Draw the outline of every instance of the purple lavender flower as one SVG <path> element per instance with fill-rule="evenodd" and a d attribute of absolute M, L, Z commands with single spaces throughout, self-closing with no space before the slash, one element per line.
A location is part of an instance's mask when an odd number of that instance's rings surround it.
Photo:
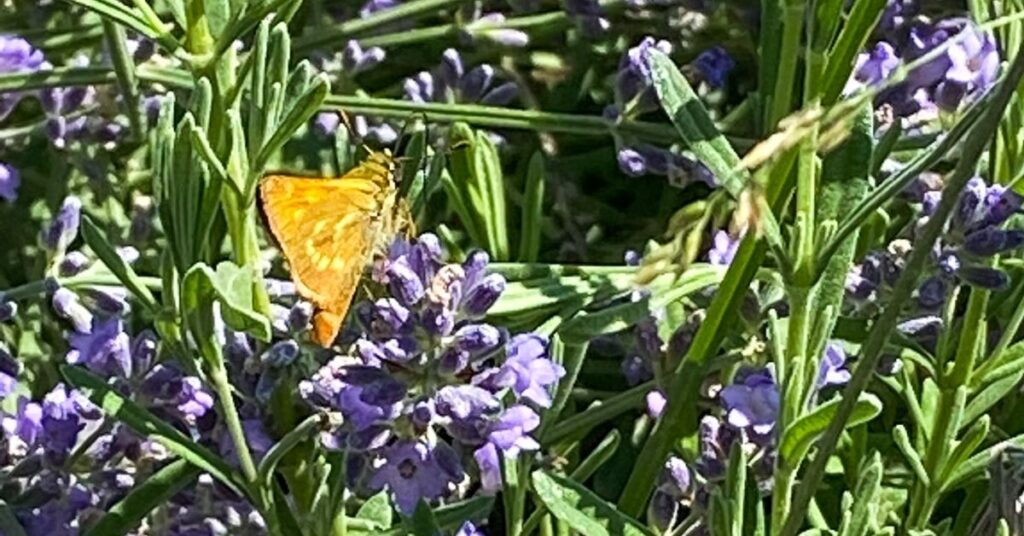
<path fill-rule="evenodd" d="M 846 384 L 851 378 L 851 373 L 844 369 L 847 358 L 845 350 L 837 342 L 830 342 L 826 347 L 819 366 L 816 381 L 816 387 L 819 389 L 829 386 L 842 385 Z"/>
<path fill-rule="evenodd" d="M 356 40 L 349 40 L 342 52 L 341 59 L 341 65 L 346 76 L 351 77 L 371 69 L 383 61 L 386 55 L 384 50 L 379 47 L 371 47 L 364 50 Z"/>
<path fill-rule="evenodd" d="M 464 69 L 461 55 L 454 49 L 447 49 L 442 55 L 441 65 L 432 73 L 423 71 L 412 77 L 405 80 L 403 86 L 406 99 L 419 102 L 477 103 L 495 106 L 503 106 L 512 102 L 518 95 L 518 86 L 513 82 L 497 83 L 495 68 L 487 64 L 480 65 L 468 70 Z"/>
<path fill-rule="evenodd" d="M 780 394 L 770 369 L 744 369 L 738 373 L 734 384 L 724 387 L 719 396 L 726 411 L 728 423 L 738 429 L 750 430 L 752 438 L 759 440 L 769 440 L 774 431 L 780 404 Z"/>
<path fill-rule="evenodd" d="M 393 495 L 398 509 L 405 514 L 411 514 L 421 499 L 429 501 L 447 495 L 451 487 L 462 479 L 462 469 L 457 464 L 453 466 L 445 453 L 439 456 L 438 447 L 432 447 L 421 441 L 402 441 L 383 449 L 382 454 L 385 463 L 371 475 L 368 482 L 370 488 L 377 491 L 387 488 Z"/>
<path fill-rule="evenodd" d="M 735 61 L 725 49 L 719 46 L 715 46 L 700 53 L 692 63 L 701 77 L 707 84 L 713 88 L 720 88 L 724 86 L 728 75 L 736 65 Z"/>
<path fill-rule="evenodd" d="M 212 395 L 203 385 L 199 378 L 192 376 L 186 376 L 173 365 L 165 364 L 158 364 L 150 370 L 143 380 L 141 387 L 143 393 L 152 398 L 160 405 L 171 410 L 174 416 L 183 420 L 186 424 L 193 425 L 207 414 L 214 407 L 214 399 Z"/>
<path fill-rule="evenodd" d="M 85 254 L 80 251 L 70 251 L 62 258 L 58 268 L 59 274 L 64 277 L 69 277 L 82 272 L 88 267 L 91 261 Z"/>
<path fill-rule="evenodd" d="M 61 287 L 54 292 L 52 299 L 52 305 L 57 315 L 70 321 L 75 329 L 78 333 L 90 333 L 93 320 L 93 315 L 81 302 L 78 296 L 73 292 L 65 288 Z"/>
<path fill-rule="evenodd" d="M 88 333 L 78 332 L 73 332 L 68 335 L 70 349 L 65 359 L 68 363 L 74 365 L 82 364 L 91 370 L 100 374 L 117 376 L 125 378 L 130 377 L 132 372 L 132 363 L 130 351 L 130 337 L 124 330 L 121 319 L 117 317 L 111 317 L 104 319 L 93 317 L 91 328 Z"/>
<path fill-rule="evenodd" d="M 5 301 L 0 294 L 0 323 L 7 323 L 13 321 L 16 317 L 18 313 L 18 307 L 17 302 L 11 301 Z"/>
<path fill-rule="evenodd" d="M 740 239 L 734 239 L 727 231 L 719 230 L 714 234 L 712 246 L 708 252 L 708 260 L 710 264 L 724 266 L 730 265 L 737 251 L 740 244 Z"/>
<path fill-rule="evenodd" d="M 879 41 L 868 53 L 862 54 L 858 57 L 857 64 L 854 70 L 854 79 L 869 86 L 881 83 L 900 65 L 901 61 L 892 45 L 884 41 Z"/>
<path fill-rule="evenodd" d="M 479 529 L 470 521 L 466 521 L 455 534 L 455 536 L 486 536 L 484 532 Z"/>
<path fill-rule="evenodd" d="M 637 177 L 649 174 L 665 176 L 673 186 L 683 188 L 695 182 L 700 182 L 712 187 L 716 186 L 716 182 L 712 173 L 701 163 L 686 157 L 661 148 L 646 144 L 638 144 L 633 146 L 623 147 L 618 151 L 618 161 L 620 169 L 626 174 L 632 177 Z"/>
<path fill-rule="evenodd" d="M 620 61 L 615 84 L 616 102 L 618 108 L 628 115 L 657 109 L 657 98 L 654 92 L 650 69 L 648 64 L 650 50 L 655 49 L 667 54 L 673 49 L 667 41 L 657 41 L 651 37 L 645 37 L 637 46 L 630 48 Z"/>
<path fill-rule="evenodd" d="M 16 387 L 21 369 L 21 365 L 10 352 L 6 345 L 0 342 L 0 401 L 13 393 Z"/>
<path fill-rule="evenodd" d="M 62 254 L 78 235 L 82 203 L 77 197 L 69 196 L 64 201 L 60 209 L 53 219 L 43 236 L 43 243 L 49 250 Z"/>
<path fill-rule="evenodd" d="M 511 388 L 517 398 L 525 399 L 541 407 L 550 407 L 551 398 L 547 388 L 555 384 L 565 373 L 565 369 L 547 358 L 548 341 L 546 337 L 535 334 L 521 334 L 513 337 L 506 346 L 507 358 L 503 366 L 492 374 L 488 374 L 480 376 L 480 383 L 492 389 Z"/>
<path fill-rule="evenodd" d="M 0 161 L 0 198 L 12 204 L 17 198 L 20 185 L 20 173 L 12 166 Z"/>
<path fill-rule="evenodd" d="M 0 73 L 9 73 L 29 71 L 37 71 L 43 64 L 44 59 L 42 52 L 33 48 L 26 40 L 16 36 L 0 36 Z M 0 122 L 5 119 L 24 95 L 23 93 L 8 93 L 0 96 Z M 4 182 L 0 179 L 0 186 Z M 14 199 L 7 198 L 10 202 Z M 7 197 L 0 193 L 0 196 Z M 4 190 L 0 188 L 0 192 Z"/>
<path fill-rule="evenodd" d="M 386 296 L 356 305 L 352 348 L 349 355 L 335 358 L 299 386 L 306 401 L 340 417 L 341 424 L 320 436 L 327 448 L 353 448 L 362 452 L 360 459 L 374 469 L 369 482 L 371 489 L 389 488 L 406 513 L 421 499 L 432 500 L 448 494 L 465 478 L 461 464 L 474 462 L 467 455 L 474 452 L 478 474 L 487 490 L 501 486 L 499 453 L 510 458 L 539 447 L 530 434 L 540 422 L 536 412 L 523 404 L 551 405 L 549 390 L 565 371 L 546 357 L 548 339 L 530 333 L 509 337 L 504 329 L 481 321 L 505 287 L 502 276 L 487 273 L 488 256 L 481 252 L 470 253 L 462 264 L 445 263 L 438 238 L 427 233 L 416 240 L 397 239 L 390 247 L 387 256 L 374 262 L 373 278 L 391 292 Z M 422 474 L 431 479 L 429 485 L 420 479 Z M 454 61 L 448 68 L 458 71 Z"/>
<path fill-rule="evenodd" d="M 532 451 L 540 448 L 540 444 L 528 434 L 539 426 L 541 418 L 528 406 L 518 405 L 508 409 L 492 422 L 487 437 L 487 443 L 474 452 L 474 457 L 480 470 L 481 484 L 486 491 L 495 491 L 501 488 L 501 463 L 498 456 L 499 452 L 509 459 L 515 459 L 521 451 Z"/>
<path fill-rule="evenodd" d="M 655 419 L 661 416 L 667 403 L 667 400 L 662 392 L 658 390 L 652 390 L 645 395 L 645 403 L 648 416 Z"/>

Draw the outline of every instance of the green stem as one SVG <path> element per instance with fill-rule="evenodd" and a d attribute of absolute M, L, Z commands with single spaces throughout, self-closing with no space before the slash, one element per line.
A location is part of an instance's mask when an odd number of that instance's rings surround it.
<path fill-rule="evenodd" d="M 211 366 L 209 378 L 218 396 L 218 403 L 221 408 L 221 413 L 234 444 L 241 468 L 246 479 L 251 485 L 258 486 L 258 474 L 256 466 L 250 452 L 238 412 L 234 402 L 232 387 L 222 364 Z"/>
<path fill-rule="evenodd" d="M 136 141 L 143 139 L 144 134 L 144 124 L 140 105 L 138 84 L 135 74 L 134 60 L 127 50 L 125 29 L 121 26 L 108 19 L 103 19 L 103 27 L 108 47 L 121 94 L 124 99 L 125 112 L 128 117 L 131 130 L 131 138 Z"/>
<path fill-rule="evenodd" d="M 794 536 L 803 524 L 810 503 L 823 478 L 827 461 L 834 451 L 859 398 L 873 376 L 885 345 L 895 328 L 903 306 L 910 298 L 917 285 L 917 279 L 931 255 L 932 246 L 938 238 L 968 180 L 974 175 L 975 167 L 991 136 L 996 131 L 1003 112 L 1024 72 L 1024 54 L 1014 59 L 1006 77 L 996 89 L 990 106 L 965 140 L 957 166 L 948 180 L 938 207 L 921 232 L 908 258 L 907 264 L 894 289 L 889 306 L 884 311 L 869 333 L 853 375 L 843 392 L 837 412 L 826 431 L 817 443 L 817 451 L 797 489 L 791 511 L 779 536 Z"/>
<path fill-rule="evenodd" d="M 417 0 L 404 3 L 395 7 L 375 13 L 364 18 L 355 18 L 338 25 L 332 29 L 319 29 L 315 34 L 303 36 L 295 40 L 292 48 L 294 52 L 301 53 L 318 48 L 331 48 L 335 45 L 343 44 L 354 37 L 374 30 L 395 22 L 410 20 L 434 13 L 445 8 L 459 6 L 468 0 Z"/>
<path fill-rule="evenodd" d="M 781 48 L 778 56 L 779 62 L 773 90 L 771 96 L 772 100 L 766 125 L 773 129 L 775 124 L 790 113 L 793 105 L 793 92 L 796 82 L 797 65 L 801 54 L 801 40 L 803 33 L 805 2 L 801 0 L 794 2 L 787 2 L 783 8 L 783 30 Z"/>

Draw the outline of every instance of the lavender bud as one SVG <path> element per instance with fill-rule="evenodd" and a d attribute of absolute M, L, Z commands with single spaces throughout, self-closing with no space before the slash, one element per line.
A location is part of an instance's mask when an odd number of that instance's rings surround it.
<path fill-rule="evenodd" d="M 488 324 L 470 324 L 459 328 L 454 335 L 454 345 L 461 350 L 472 353 L 485 352 L 492 350 L 500 344 L 502 338 L 501 331 L 497 328 Z"/>
<path fill-rule="evenodd" d="M 77 197 L 69 196 L 64 201 L 61 208 L 56 215 L 44 235 L 44 244 L 50 251 L 64 252 L 70 244 L 77 236 L 80 222 L 81 202 Z"/>
<path fill-rule="evenodd" d="M 272 345 L 261 357 L 261 361 L 263 364 L 273 368 L 280 368 L 285 367 L 294 362 L 298 355 L 299 351 L 299 346 L 294 340 L 283 340 Z"/>
<path fill-rule="evenodd" d="M 322 137 L 332 137 L 340 125 L 341 122 L 339 114 L 335 112 L 320 112 L 315 117 L 313 121 L 313 131 L 318 135 Z"/>
<path fill-rule="evenodd" d="M 622 172 L 631 177 L 639 177 L 647 174 L 647 166 L 645 157 L 636 150 L 627 147 L 619 150 L 617 157 L 619 168 Z"/>
<path fill-rule="evenodd" d="M 65 288 L 59 288 L 54 292 L 52 300 L 52 305 L 56 313 L 61 317 L 70 321 L 74 327 L 75 330 L 81 333 L 88 333 L 91 328 L 93 316 L 82 304 L 78 296 L 73 292 Z"/>
<path fill-rule="evenodd" d="M 464 65 L 460 54 L 455 48 L 449 48 L 442 53 L 442 57 L 439 69 L 439 78 L 446 88 L 456 88 L 459 82 L 464 75 Z"/>
<path fill-rule="evenodd" d="M 484 64 L 474 68 L 468 72 L 462 79 L 460 85 L 460 94 L 464 102 L 476 102 L 480 100 L 491 85 L 494 77 L 494 68 L 489 65 Z"/>
<path fill-rule="evenodd" d="M 20 185 L 20 174 L 17 169 L 5 163 L 0 162 L 0 198 L 12 204 L 17 198 Z"/>
<path fill-rule="evenodd" d="M 496 106 L 503 106 L 507 105 L 515 99 L 518 95 L 519 90 L 517 85 L 513 82 L 507 82 L 487 92 L 480 101 L 481 104 Z"/>
<path fill-rule="evenodd" d="M 1010 281 L 1009 276 L 1005 273 L 999 270 L 992 268 L 976 266 L 965 266 L 959 270 L 958 275 L 961 279 L 974 286 L 994 290 L 1004 290 L 1009 287 Z"/>
<path fill-rule="evenodd" d="M 450 347 L 445 350 L 439 358 L 439 371 L 443 374 L 453 375 L 458 374 L 464 370 L 468 365 L 470 360 L 470 356 L 468 352 L 454 347 Z"/>
<path fill-rule="evenodd" d="M 89 266 L 90 262 L 89 258 L 83 252 L 75 250 L 67 253 L 61 260 L 58 269 L 61 276 L 65 277 L 69 277 L 80 273 Z"/>
<path fill-rule="evenodd" d="M 313 313 L 313 305 L 305 301 L 300 301 L 289 310 L 287 320 L 287 326 L 290 332 L 296 333 L 304 331 L 308 329 Z"/>
<path fill-rule="evenodd" d="M 918 304 L 924 309 L 929 310 L 933 310 L 939 307 L 945 302 L 947 289 L 945 282 L 936 275 L 927 279 L 918 290 Z"/>
<path fill-rule="evenodd" d="M 146 329 L 136 335 L 132 342 L 130 352 L 133 362 L 133 368 L 137 374 L 145 374 L 154 363 L 157 355 L 157 339 L 156 335 L 153 331 Z"/>
<path fill-rule="evenodd" d="M 1022 203 L 1022 199 L 1020 195 L 1002 185 L 993 185 L 987 191 L 984 203 L 987 213 L 984 219 L 984 223 L 989 225 L 996 226 L 1000 225 L 1021 209 Z"/>
<path fill-rule="evenodd" d="M 518 48 L 526 47 L 529 43 L 529 35 L 523 31 L 507 28 L 497 28 L 484 30 L 478 34 L 499 45 L 507 47 Z"/>
<path fill-rule="evenodd" d="M 694 65 L 701 76 L 712 88 L 720 88 L 724 86 L 726 78 L 735 66 L 735 62 L 729 53 L 723 48 L 719 46 L 714 46 L 700 54 L 694 61 Z"/>
<path fill-rule="evenodd" d="M 0 323 L 6 323 L 12 321 L 16 316 L 18 312 L 18 306 L 16 302 L 12 301 L 7 301 L 0 297 Z"/>
<path fill-rule="evenodd" d="M 1016 230 L 1002 230 L 992 227 L 987 227 L 967 235 L 964 241 L 964 249 L 972 254 L 983 257 L 988 257 L 1002 253 L 1024 246 L 1024 231 Z"/>
<path fill-rule="evenodd" d="M 506 288 L 506 280 L 501 274 L 489 274 L 481 280 L 478 284 L 471 288 L 463 301 L 462 308 L 468 315 L 476 317 L 484 315 L 496 302 Z"/>
<path fill-rule="evenodd" d="M 419 276 L 410 265 L 408 258 L 404 256 L 391 263 L 387 270 L 387 275 L 389 279 L 389 287 L 393 295 L 405 306 L 412 306 L 419 302 L 425 294 L 425 289 L 422 281 Z"/>
<path fill-rule="evenodd" d="M 83 294 L 96 309 L 106 313 L 117 315 L 123 315 L 131 310 L 130 304 L 127 301 L 127 289 L 120 287 L 94 287 L 81 290 Z"/>

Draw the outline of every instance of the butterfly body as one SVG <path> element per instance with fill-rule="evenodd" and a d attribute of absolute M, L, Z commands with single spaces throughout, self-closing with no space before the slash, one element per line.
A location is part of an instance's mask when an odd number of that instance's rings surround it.
<path fill-rule="evenodd" d="M 314 304 L 317 310 L 313 318 L 313 340 L 326 348 L 335 340 L 365 268 L 375 254 L 402 226 L 401 205 L 396 199 L 395 164 L 390 152 L 371 152 L 364 162 L 340 178 L 306 178 L 284 175 L 268 175 L 262 179 L 259 190 L 260 204 L 269 228 L 289 264 L 293 280 L 299 293 Z"/>

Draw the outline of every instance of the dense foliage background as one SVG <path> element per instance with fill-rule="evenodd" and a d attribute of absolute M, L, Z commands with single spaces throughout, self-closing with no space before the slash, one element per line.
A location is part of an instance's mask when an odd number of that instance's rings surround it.
<path fill-rule="evenodd" d="M 768 0 L 369 0 L 66 0 L 0 2 L 0 535 L 443 534 L 979 535 L 1024 533 L 1024 423 L 1020 422 L 1024 305 L 1020 183 L 1024 173 L 1024 1 Z M 267 173 L 339 177 L 384 148 L 396 153 L 398 189 L 418 232 L 380 237 L 341 334 L 329 350 L 310 343 L 314 306 L 299 294 L 261 216 L 258 183 Z M 340 219 L 344 201 L 326 195 L 308 218 Z"/>

